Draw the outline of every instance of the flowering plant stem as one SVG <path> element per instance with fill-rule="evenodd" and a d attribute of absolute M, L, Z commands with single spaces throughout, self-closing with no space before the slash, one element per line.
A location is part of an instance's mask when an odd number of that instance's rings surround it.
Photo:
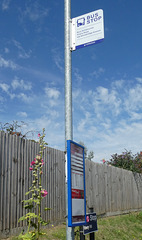
<path fill-rule="evenodd" d="M 18 220 L 21 221 L 27 220 L 28 224 L 28 229 L 26 233 L 21 233 L 18 237 L 18 239 L 26 239 L 39 240 L 40 235 L 45 235 L 45 233 L 41 232 L 41 225 L 47 225 L 48 223 L 42 220 L 41 215 L 41 203 L 43 198 L 48 194 L 46 190 L 42 188 L 42 183 L 41 185 L 43 172 L 42 170 L 44 162 L 43 159 L 43 152 L 47 144 L 44 140 L 45 134 L 44 135 L 45 129 L 43 129 L 43 133 L 42 135 L 38 134 L 39 139 L 39 143 L 40 149 L 39 153 L 31 163 L 31 165 L 29 168 L 30 171 L 32 171 L 33 178 L 32 185 L 29 189 L 29 191 L 24 195 L 30 195 L 28 200 L 23 200 L 25 209 L 29 210 L 29 212 Z M 31 231 L 31 227 L 35 229 Z M 45 210 L 50 210 L 47 208 L 45 208 Z"/>

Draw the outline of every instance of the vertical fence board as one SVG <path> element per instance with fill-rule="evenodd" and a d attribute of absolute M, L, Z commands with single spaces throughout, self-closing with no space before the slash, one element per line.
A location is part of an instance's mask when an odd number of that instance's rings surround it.
<path fill-rule="evenodd" d="M 1 143 L 0 146 L 0 194 L 1 192 L 0 197 L 0 231 L 2 231 L 2 195 L 3 189 L 2 184 L 3 180 L 2 171 L 3 168 L 2 163 L 2 145 Z M 2 132 L 0 132 L 0 142 L 2 143 Z"/>
<path fill-rule="evenodd" d="M 0 212 L 1 228 L 2 231 L 4 228 L 3 222 L 4 222 L 3 214 L 4 214 L 3 208 L 4 194 L 4 186 L 5 188 L 4 183 L 4 167 L 5 169 L 4 164 L 5 164 L 4 157 L 4 135 L 1 131 L 1 140 L 0 138 L 1 142 L 1 177 L 0 181 L 1 185 L 1 193 L 0 197 L 1 201 L 0 204 L 1 202 L 0 208 L 1 206 Z"/>
<path fill-rule="evenodd" d="M 7 201 L 8 216 L 7 221 L 7 226 L 9 230 L 10 228 L 10 221 L 11 215 L 10 217 L 11 207 L 11 171 L 12 167 L 11 160 L 11 146 L 12 138 L 10 137 L 12 137 L 10 134 L 9 139 L 9 148 L 8 163 L 8 197 L 9 201 Z"/>
<path fill-rule="evenodd" d="M 19 139 L 19 141 L 17 143 L 18 147 L 17 145 L 17 151 L 18 149 L 17 154 L 17 220 L 16 218 L 17 227 L 21 226 L 20 225 L 20 223 L 18 223 L 18 221 L 20 214 L 20 209 L 21 207 L 20 204 L 21 206 L 20 201 L 20 194 L 21 186 L 20 182 L 21 172 L 21 168 L 20 153 L 20 145 L 21 139 Z"/>
<path fill-rule="evenodd" d="M 104 171 L 104 180 L 105 194 L 105 212 L 108 212 L 109 210 L 109 201 L 108 186 L 108 173 L 107 175 L 108 171 L 108 166 L 104 164 L 103 163 Z"/>

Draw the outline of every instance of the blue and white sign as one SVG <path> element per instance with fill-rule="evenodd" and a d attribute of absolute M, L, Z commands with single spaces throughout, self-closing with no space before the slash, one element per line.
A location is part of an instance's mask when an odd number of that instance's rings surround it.
<path fill-rule="evenodd" d="M 72 19 L 71 26 L 71 50 L 75 50 L 84 47 L 101 42 L 104 38 L 104 26 L 103 11 L 101 8 L 100 10 L 94 11 L 78 17 Z"/>
<path fill-rule="evenodd" d="M 83 227 L 83 232 L 84 236 L 86 234 L 88 234 L 98 231 L 97 222 L 97 218 L 96 213 L 89 213 L 87 214 L 86 215 L 86 222 L 87 222 Z"/>
<path fill-rule="evenodd" d="M 69 227 L 73 227 L 83 225 L 86 223 L 86 204 L 85 183 L 85 170 L 84 151 L 84 147 L 70 140 L 67 140 L 67 159 L 68 167 L 67 165 L 68 171 L 68 221 L 68 225 Z"/>

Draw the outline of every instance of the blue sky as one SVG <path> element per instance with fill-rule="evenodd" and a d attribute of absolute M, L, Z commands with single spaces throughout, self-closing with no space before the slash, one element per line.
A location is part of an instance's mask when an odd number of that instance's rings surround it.
<path fill-rule="evenodd" d="M 95 1 L 89 0 L 72 0 L 71 5 L 71 12 L 72 18 L 100 9 L 104 10 L 104 17 L 105 37 L 104 42 L 72 52 L 72 84 L 73 106 L 73 140 L 77 142 L 83 141 L 89 150 L 93 150 L 95 155 L 94 161 L 98 162 L 105 158 L 107 161 L 113 153 L 121 153 L 126 149 L 136 153 L 142 150 L 142 55 L 142 30 L 141 26 L 142 20 L 142 13 L 141 15 L 142 3 L 140 0 L 99 0 Z M 22 127 L 24 133 L 30 130 L 41 131 L 43 127 L 46 129 L 46 139 L 50 147 L 54 147 L 61 150 L 65 149 L 64 124 L 64 0 L 0 0 L 0 122 L 24 121 L 26 124 Z"/>

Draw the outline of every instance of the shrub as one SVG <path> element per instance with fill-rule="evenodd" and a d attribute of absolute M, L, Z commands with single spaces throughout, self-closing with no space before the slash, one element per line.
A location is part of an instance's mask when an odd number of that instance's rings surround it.
<path fill-rule="evenodd" d="M 123 151 L 122 154 L 117 154 L 117 153 L 112 155 L 110 160 L 106 162 L 108 163 L 107 164 L 117 167 L 121 168 L 135 172 L 142 173 L 142 152 L 138 153 L 135 155 L 133 155 L 131 151 L 127 151 L 127 149 L 124 153 Z"/>

